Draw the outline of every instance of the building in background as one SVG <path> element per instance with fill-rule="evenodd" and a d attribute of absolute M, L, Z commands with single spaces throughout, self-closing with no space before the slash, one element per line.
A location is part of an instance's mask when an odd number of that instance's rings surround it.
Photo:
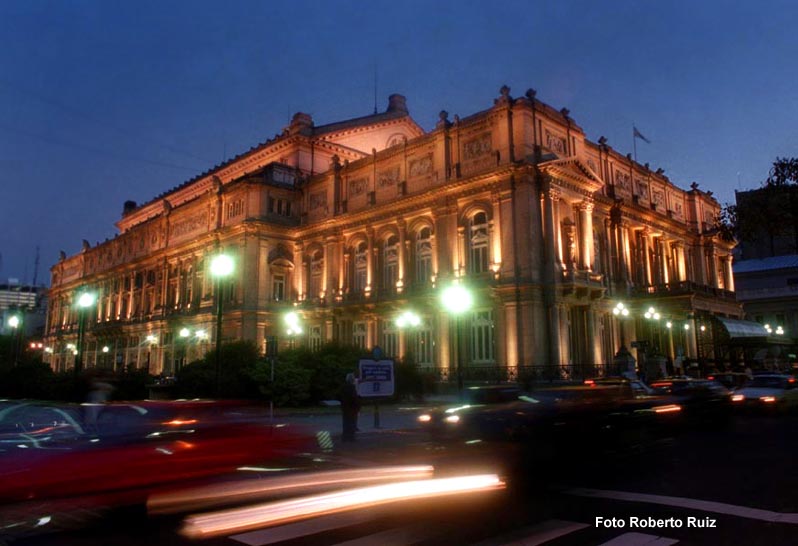
<path fill-rule="evenodd" d="M 715 317 L 743 318 L 735 298 L 731 256 L 733 244 L 721 239 L 714 223 L 721 208 L 708 192 L 677 187 L 664 174 L 615 151 L 603 137 L 592 143 L 565 109 L 557 110 L 536 99 L 534 90 L 514 99 L 505 86 L 489 109 L 461 118 L 442 112 L 435 129 L 426 134 L 410 116 L 403 96 L 391 95 L 386 112 L 317 127 L 309 115 L 297 113 L 281 134 L 143 204 L 126 203 L 115 238 L 62 259 L 53 268 L 47 331 L 50 362 L 56 370 L 73 367 L 80 313 L 74 303 L 83 290 L 96 294 L 96 303 L 85 311 L 85 365 L 148 367 L 152 373 L 173 373 L 181 362 L 193 360 L 214 347 L 216 303 L 222 298 L 222 340 L 249 339 L 263 347 L 275 335 L 280 346 L 302 343 L 314 348 L 332 340 L 369 348 L 379 345 L 387 356 L 407 359 L 447 380 L 459 370 L 468 378 L 515 378 L 525 373 L 590 374 L 612 363 L 621 346 L 635 344 L 640 357 L 657 354 L 673 359 L 726 359 L 703 326 Z M 235 258 L 235 274 L 219 283 L 211 277 L 210 259 L 223 252 Z M 457 311 L 442 306 L 441 293 L 455 283 L 468 290 Z"/>
<path fill-rule="evenodd" d="M 12 315 L 20 317 L 20 334 L 27 338 L 34 337 L 39 338 L 43 335 L 46 321 L 47 299 L 47 288 L 43 286 L 36 286 L 28 284 L 21 284 L 18 279 L 10 278 L 4 283 L 0 284 L 0 316 L 2 320 L 0 327 L 0 335 L 7 335 L 14 333 L 9 325 L 9 320 Z"/>

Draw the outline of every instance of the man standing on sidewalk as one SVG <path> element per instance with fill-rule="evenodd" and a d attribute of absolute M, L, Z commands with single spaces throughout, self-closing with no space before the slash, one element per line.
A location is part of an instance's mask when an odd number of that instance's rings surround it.
<path fill-rule="evenodd" d="M 357 418 L 360 407 L 359 397 L 358 396 L 355 377 L 353 373 L 349 373 L 346 377 L 346 381 L 342 389 L 341 396 L 341 401 L 343 425 L 343 431 L 342 440 L 346 442 L 349 441 L 355 441 L 355 434 L 357 427 Z"/>

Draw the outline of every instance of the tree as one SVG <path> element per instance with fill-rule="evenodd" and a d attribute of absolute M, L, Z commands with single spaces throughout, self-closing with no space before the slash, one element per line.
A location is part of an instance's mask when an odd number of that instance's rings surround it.
<path fill-rule="evenodd" d="M 760 189 L 737 193 L 737 205 L 725 205 L 718 220 L 718 225 L 722 235 L 732 235 L 742 242 L 743 258 L 749 258 L 747 249 L 753 249 L 766 243 L 770 256 L 788 253 L 798 253 L 798 158 L 777 158 Z"/>

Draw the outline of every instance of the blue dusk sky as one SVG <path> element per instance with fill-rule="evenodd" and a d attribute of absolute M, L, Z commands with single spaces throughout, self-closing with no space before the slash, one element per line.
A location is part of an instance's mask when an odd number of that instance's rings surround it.
<path fill-rule="evenodd" d="M 113 236 L 125 200 L 144 202 L 281 131 L 295 111 L 311 113 L 317 125 L 372 113 L 376 65 L 378 109 L 384 111 L 389 93 L 405 94 L 412 117 L 427 130 L 433 128 L 441 109 L 462 116 L 490 107 L 505 83 L 516 97 L 533 87 L 541 100 L 558 109 L 564 107 L 594 142 L 603 134 L 619 153 L 631 153 L 633 123 L 652 143 L 637 142 L 638 161 L 664 170 L 673 182 L 685 188 L 694 180 L 724 203 L 734 201 L 734 190 L 759 187 L 776 156 L 798 156 L 798 6 L 793 2 L 635 1 L 314 1 L 65 1 L 5 0 L 0 2 L 0 227 L 1 281 L 9 277 L 32 282 L 36 246 L 42 249 L 37 281 L 49 283 L 49 271 L 62 249 L 69 255 L 80 251 L 82 238 L 94 243 Z"/>

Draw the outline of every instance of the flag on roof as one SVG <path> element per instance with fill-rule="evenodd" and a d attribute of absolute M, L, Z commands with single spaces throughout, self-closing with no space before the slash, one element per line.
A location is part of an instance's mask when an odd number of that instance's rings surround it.
<path fill-rule="evenodd" d="M 633 137 L 635 138 L 639 138 L 647 143 L 650 143 L 650 140 L 645 137 L 634 125 L 633 128 Z"/>

